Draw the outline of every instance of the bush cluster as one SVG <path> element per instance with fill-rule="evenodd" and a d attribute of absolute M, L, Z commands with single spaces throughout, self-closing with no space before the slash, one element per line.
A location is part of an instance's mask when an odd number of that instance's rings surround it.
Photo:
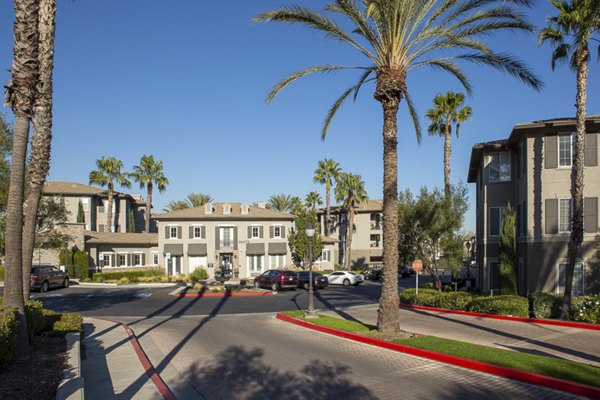
<path fill-rule="evenodd" d="M 4 266 L 0 266 L 0 281 L 4 281 L 5 268 Z"/>
<path fill-rule="evenodd" d="M 0 368 L 6 367 L 12 359 L 16 345 L 18 324 L 16 316 L 16 309 L 5 307 L 7 308 L 0 307 Z"/>
<path fill-rule="evenodd" d="M 574 296 L 572 299 L 572 318 L 576 321 L 595 324 L 600 323 L 600 295 L 588 295 L 584 296 Z"/>
<path fill-rule="evenodd" d="M 552 318 L 560 319 L 562 302 L 563 296 L 549 293 L 536 293 L 529 296 L 530 308 L 530 315 L 535 318 L 549 319 Z"/>
<path fill-rule="evenodd" d="M 201 268 L 197 268 L 190 274 L 190 278 L 193 283 L 199 282 L 199 281 L 208 279 L 208 273 L 205 269 Z"/>
<path fill-rule="evenodd" d="M 469 311 L 489 314 L 502 315 L 508 315 L 516 317 L 529 317 L 529 303 L 528 298 L 514 295 L 499 295 L 501 296 L 487 297 L 475 297 L 468 307 Z"/>
<path fill-rule="evenodd" d="M 56 336 L 63 336 L 69 332 L 83 332 L 83 319 L 81 315 L 77 313 L 62 313 L 64 314 L 59 314 L 59 318 L 53 322 L 51 331 L 51 335 Z"/>
<path fill-rule="evenodd" d="M 159 281 L 164 274 L 164 270 L 161 268 L 150 268 L 146 269 L 117 271 L 106 271 L 94 273 L 92 277 L 92 282 L 104 282 L 113 281 L 122 283 L 135 282 L 139 282 L 141 279 L 147 282 L 147 278 L 152 278 L 153 281 Z M 123 279 L 127 279 L 127 282 Z"/>

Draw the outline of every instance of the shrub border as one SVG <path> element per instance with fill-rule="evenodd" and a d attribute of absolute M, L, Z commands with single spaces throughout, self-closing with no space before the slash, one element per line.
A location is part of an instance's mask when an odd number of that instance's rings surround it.
<path fill-rule="evenodd" d="M 276 295 L 276 292 L 231 292 L 229 293 L 200 293 L 196 294 L 192 293 L 178 293 L 174 295 L 177 297 L 246 297 L 267 296 Z"/>
<path fill-rule="evenodd" d="M 587 396 L 593 398 L 600 398 L 600 389 L 592 386 L 573 382 L 509 368 L 497 366 L 481 362 L 435 352 L 392 343 L 365 336 L 318 325 L 279 313 L 276 316 L 277 319 L 317 331 L 375 346 L 395 351 L 454 365 L 473 370 L 503 377 L 578 395 Z"/>
<path fill-rule="evenodd" d="M 405 308 L 436 312 L 471 316 L 494 319 L 506 320 L 510 321 L 532 323 L 568 327 L 600 331 L 600 325 L 590 324 L 579 322 L 545 319 L 529 318 L 506 316 L 465 311 L 444 309 L 426 306 L 412 305 L 404 303 L 401 303 L 401 307 Z"/>

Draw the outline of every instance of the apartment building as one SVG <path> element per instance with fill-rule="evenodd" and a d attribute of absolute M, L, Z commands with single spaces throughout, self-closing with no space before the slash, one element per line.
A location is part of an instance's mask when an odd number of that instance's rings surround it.
<path fill-rule="evenodd" d="M 517 124 L 507 139 L 473 145 L 468 174 L 468 182 L 476 184 L 476 259 L 478 267 L 477 285 L 483 290 L 498 289 L 498 251 L 501 223 L 509 203 L 516 211 L 517 223 L 518 292 L 524 295 L 537 292 L 562 293 L 564 289 L 567 247 L 570 236 L 571 204 L 571 170 L 574 154 L 575 119 L 561 118 Z M 586 125 L 584 183 L 584 213 L 585 231 L 581 254 L 575 269 L 574 294 L 591 292 L 596 293 L 600 290 L 600 261 L 597 254 L 600 249 L 598 230 L 598 198 L 600 194 L 600 167 L 598 163 L 598 135 L 600 131 L 600 115 L 587 117 Z"/>
<path fill-rule="evenodd" d="M 199 267 L 207 270 L 209 277 L 213 277 L 218 274 L 221 267 L 231 269 L 233 279 L 249 279 L 271 268 L 291 268 L 293 264 L 287 238 L 292 226 L 293 219 L 292 215 L 242 203 L 209 203 L 203 206 L 155 215 L 158 225 L 159 263 L 166 267 L 168 273 L 173 275 L 181 273 L 188 274 Z"/>

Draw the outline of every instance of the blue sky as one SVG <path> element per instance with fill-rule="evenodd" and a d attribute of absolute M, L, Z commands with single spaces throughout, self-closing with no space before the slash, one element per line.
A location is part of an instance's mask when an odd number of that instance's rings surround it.
<path fill-rule="evenodd" d="M 354 103 L 350 101 L 339 111 L 324 142 L 320 140 L 321 124 L 333 100 L 357 79 L 357 72 L 347 72 L 306 78 L 287 88 L 272 105 L 265 105 L 264 98 L 273 85 L 288 74 L 314 64 L 366 65 L 366 61 L 342 43 L 324 40 L 320 34 L 295 26 L 250 23 L 252 16 L 290 2 L 277 0 L 224 2 L 147 0 L 58 1 L 54 96 L 54 136 L 50 180 L 88 183 L 89 172 L 95 168 L 95 160 L 105 155 L 121 159 L 130 171 L 144 153 L 163 160 L 170 183 L 165 193 L 154 196 L 154 212 L 162 210 L 169 201 L 182 199 L 190 192 L 210 193 L 216 201 L 256 202 L 275 194 L 286 193 L 302 196 L 315 189 L 324 196 L 324 188 L 311 182 L 314 170 L 321 159 L 334 158 L 345 171 L 362 175 L 370 198 L 382 199 L 382 116 L 379 104 L 372 99 L 373 86 L 368 86 Z M 507 137 L 515 123 L 574 115 L 575 75 L 563 64 L 553 72 L 550 67 L 550 47 L 538 47 L 535 35 L 508 33 L 486 39 L 496 51 L 510 52 L 525 61 L 545 82 L 545 90 L 537 93 L 515 79 L 491 69 L 465 64 L 464 68 L 473 83 L 474 94 L 467 102 L 474 110 L 473 119 L 462 126 L 460 139 L 453 141 L 451 181 L 466 180 L 472 144 Z M 399 116 L 399 188 L 417 191 L 422 186 L 443 186 L 443 139 L 425 136 L 419 147 L 404 104 Z M 424 115 L 436 93 L 462 89 L 453 78 L 442 72 L 422 68 L 408 77 L 408 86 L 420 115 Z M 0 1 L 0 81 L 6 84 L 12 56 L 12 1 Z M 600 114 L 600 69 L 594 56 L 588 86 L 588 114 Z M 546 1 L 537 0 L 534 7 L 527 12 L 531 21 L 541 28 L 553 10 Z M 464 229 L 474 231 L 474 207 L 470 207 Z M 321 11 L 326 1 L 297 1 Z M 146 194 L 135 185 L 129 192 Z M 469 202 L 474 203 L 473 185 Z"/>

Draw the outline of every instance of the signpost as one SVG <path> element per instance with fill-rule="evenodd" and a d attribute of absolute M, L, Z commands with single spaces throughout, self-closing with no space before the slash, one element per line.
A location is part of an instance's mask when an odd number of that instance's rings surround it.
<path fill-rule="evenodd" d="M 418 295 L 418 290 L 419 272 L 422 270 L 423 266 L 422 261 L 420 260 L 414 260 L 412 264 L 412 268 L 416 273 L 416 295 Z"/>

